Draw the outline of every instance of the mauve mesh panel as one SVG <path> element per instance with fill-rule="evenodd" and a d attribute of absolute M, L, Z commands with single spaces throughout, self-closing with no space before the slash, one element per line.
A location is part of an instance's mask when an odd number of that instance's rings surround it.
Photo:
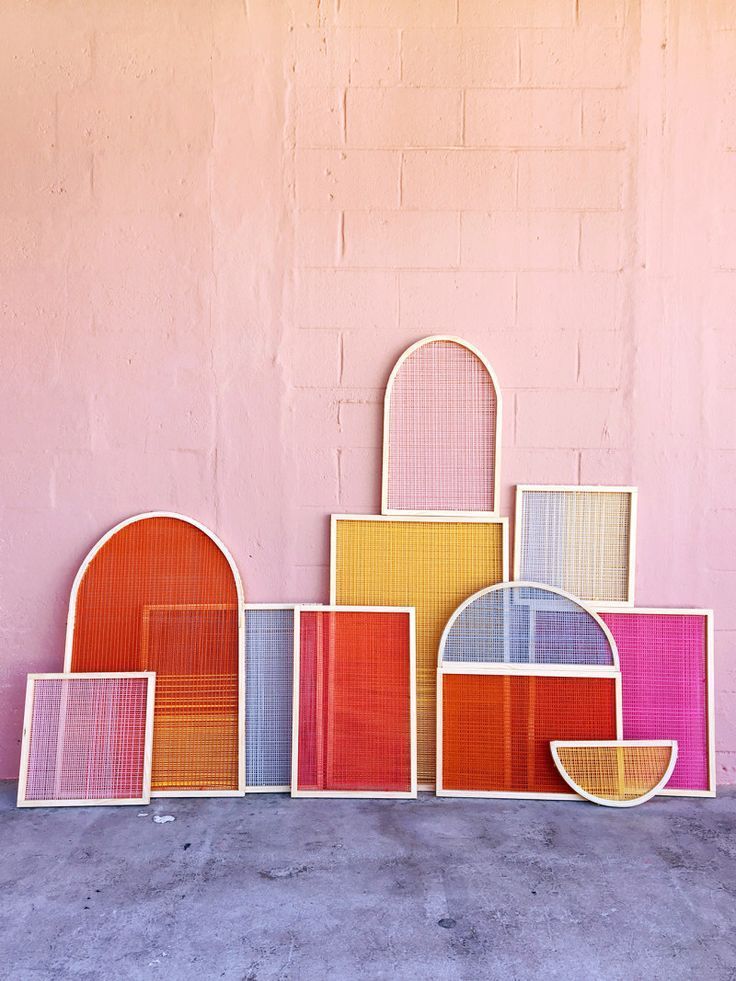
<path fill-rule="evenodd" d="M 520 538 L 520 564 L 515 574 L 518 578 L 552 585 L 585 600 L 601 602 L 628 601 L 631 495 L 628 491 L 549 490 L 522 490 L 521 524 L 515 531 Z"/>
<path fill-rule="evenodd" d="M 246 784 L 250 787 L 275 786 L 289 786 L 291 781 L 291 763 L 294 611 L 290 609 L 246 609 L 245 614 L 246 641 Z"/>
<path fill-rule="evenodd" d="M 390 399 L 387 507 L 396 510 L 493 511 L 496 462 L 497 395 L 492 379 L 481 360 L 472 351 L 453 341 L 432 341 L 421 346 L 405 359 L 394 378 Z"/>
<path fill-rule="evenodd" d="M 469 662 L 588 665 L 613 666 L 614 660 L 611 645 L 604 631 L 594 617 L 577 603 L 543 588 L 510 585 L 482 594 L 468 604 L 454 620 L 447 635 L 442 657 L 445 662 Z"/>
<path fill-rule="evenodd" d="M 502 793 L 571 793 L 569 786 L 558 773 L 551 754 L 550 742 L 555 739 L 616 739 L 616 696 L 614 679 L 604 678 L 445 674 L 441 676 L 443 723 L 443 787 L 450 790 L 491 791 Z"/>
<path fill-rule="evenodd" d="M 606 613 L 600 615 L 610 629 L 618 646 L 622 677 L 624 738 L 629 739 L 672 739 L 678 741 L 678 755 L 674 770 L 667 786 L 669 790 L 709 790 L 709 765 L 708 756 L 709 732 L 707 682 L 707 622 L 705 616 L 694 614 L 651 614 L 635 612 Z"/>
<path fill-rule="evenodd" d="M 410 661 L 410 615 L 373 611 L 302 611 L 300 637 L 298 767 L 298 790 L 411 792 Z"/>
<path fill-rule="evenodd" d="M 157 672 L 152 787 L 154 791 L 238 790 L 238 597 L 235 579 L 225 555 L 203 531 L 186 521 L 170 517 L 150 517 L 125 525 L 100 548 L 86 569 L 77 594 L 71 665 L 76 672 L 146 670 Z"/>
<path fill-rule="evenodd" d="M 71 677 L 29 680 L 33 688 L 26 794 L 26 800 L 93 800 L 142 798 L 144 794 L 144 765 L 148 678 L 78 678 Z"/>

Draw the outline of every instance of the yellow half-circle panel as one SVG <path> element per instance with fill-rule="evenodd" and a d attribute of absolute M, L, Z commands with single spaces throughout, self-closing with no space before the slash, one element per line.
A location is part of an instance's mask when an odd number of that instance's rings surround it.
<path fill-rule="evenodd" d="M 662 740 L 617 740 L 613 741 L 553 741 L 550 745 L 555 764 L 560 774 L 573 790 L 586 799 L 605 806 L 628 807 L 643 803 L 659 792 L 669 780 L 677 760 L 677 742 Z"/>

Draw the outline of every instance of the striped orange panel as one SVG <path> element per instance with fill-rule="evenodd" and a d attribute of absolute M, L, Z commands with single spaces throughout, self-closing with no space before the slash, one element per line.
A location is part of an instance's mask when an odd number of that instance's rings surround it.
<path fill-rule="evenodd" d="M 301 610 L 299 614 L 297 792 L 373 792 L 412 795 L 411 708 L 412 677 L 411 664 L 411 618 L 408 611 Z"/>
<path fill-rule="evenodd" d="M 199 526 L 177 516 L 142 516 L 123 524 L 93 550 L 80 571 L 71 600 L 66 669 L 73 671 L 156 671 L 152 793 L 238 793 L 241 783 L 239 761 L 240 586 L 233 566 L 217 541 Z"/>
<path fill-rule="evenodd" d="M 442 679 L 442 785 L 445 790 L 506 793 L 553 794 L 571 795 L 570 788 L 556 769 L 550 749 L 550 741 L 557 739 L 615 739 L 617 735 L 616 720 L 616 680 L 611 678 L 539 676 L 489 674 L 443 674 Z"/>

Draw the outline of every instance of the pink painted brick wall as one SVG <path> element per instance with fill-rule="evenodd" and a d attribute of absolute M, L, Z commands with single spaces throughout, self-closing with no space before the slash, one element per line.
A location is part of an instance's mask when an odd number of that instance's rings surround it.
<path fill-rule="evenodd" d="M 510 512 L 514 482 L 636 483 L 641 488 L 637 602 L 715 606 L 717 632 L 719 780 L 736 780 L 736 383 L 736 90 L 736 8 L 725 0 L 413 0 L 224 0 L 216 4 L 7 1 L 0 12 L 3 42 L 0 168 L 2 317 L 0 606 L 0 776 L 16 774 L 25 673 L 61 667 L 67 597 L 79 561 L 101 533 L 124 516 L 152 508 L 182 510 L 212 526 L 234 551 L 252 601 L 326 598 L 329 511 L 378 510 L 382 389 L 393 361 L 409 343 L 430 332 L 457 332 L 482 348 L 497 368 L 505 396 L 503 506 Z"/>

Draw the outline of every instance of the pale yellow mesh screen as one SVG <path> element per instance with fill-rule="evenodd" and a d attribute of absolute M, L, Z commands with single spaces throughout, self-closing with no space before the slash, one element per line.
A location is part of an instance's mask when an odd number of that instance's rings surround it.
<path fill-rule="evenodd" d="M 629 746 L 558 746 L 557 751 L 560 763 L 571 780 L 592 796 L 605 800 L 624 802 L 634 800 L 650 792 L 664 777 L 673 751 L 671 745 L 651 746 L 633 744 Z"/>
<path fill-rule="evenodd" d="M 461 602 L 480 589 L 503 581 L 503 525 L 499 522 L 406 521 L 398 518 L 385 521 L 339 519 L 336 524 L 334 583 L 336 587 L 335 603 L 346 605 L 414 606 L 416 610 L 417 718 L 418 780 L 420 784 L 434 784 L 436 749 L 436 676 L 439 641 L 448 619 Z"/>
<path fill-rule="evenodd" d="M 520 527 L 516 529 L 519 540 L 519 565 L 516 578 L 547 584 L 560 588 L 583 600 L 601 602 L 628 601 L 631 530 L 631 493 L 627 491 L 545 490 L 523 490 Z"/>

